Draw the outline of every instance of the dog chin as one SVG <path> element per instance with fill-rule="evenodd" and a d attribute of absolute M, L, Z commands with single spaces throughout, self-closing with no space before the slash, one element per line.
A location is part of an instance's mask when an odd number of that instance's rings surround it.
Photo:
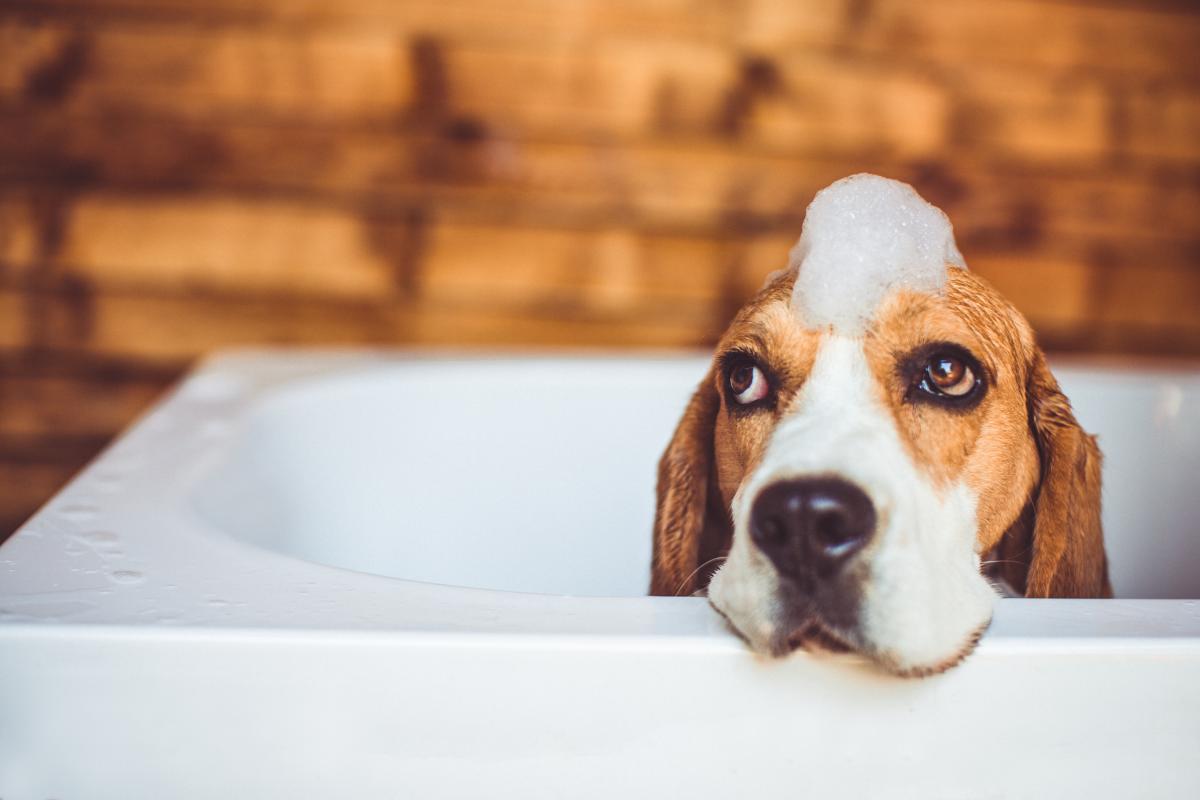
<path fill-rule="evenodd" d="M 857 652 L 858 648 L 850 641 L 851 637 L 837 631 L 819 618 L 815 616 L 793 627 L 790 632 L 776 638 L 772 648 L 774 656 L 781 657 L 800 649 L 810 652 L 835 654 Z"/>
<path fill-rule="evenodd" d="M 895 653 L 875 652 L 870 647 L 852 643 L 847 640 L 853 638 L 831 630 L 816 620 L 782 637 L 778 638 L 771 648 L 770 656 L 781 658 L 799 650 L 815 654 L 838 654 L 855 653 L 869 659 L 888 673 L 903 678 L 922 678 L 941 674 L 961 664 L 976 648 L 987 626 L 983 626 L 971 635 L 958 649 L 939 660 L 928 663 L 915 663 Z"/>
<path fill-rule="evenodd" d="M 940 659 L 927 662 L 915 662 L 898 653 L 888 652 L 870 654 L 873 660 L 889 672 L 900 677 L 913 678 L 927 677 L 943 673 L 959 665 L 974 651 L 990 624 L 990 618 L 966 638 L 957 649 Z"/>
<path fill-rule="evenodd" d="M 942 656 L 931 660 L 914 661 L 909 654 L 888 650 L 881 650 L 862 640 L 855 632 L 845 631 L 824 621 L 819 615 L 813 615 L 767 636 L 752 637 L 738 627 L 722 609 L 710 600 L 710 604 L 719 612 L 731 629 L 755 651 L 770 658 L 781 659 L 801 650 L 813 654 L 823 655 L 856 654 L 868 659 L 884 671 L 901 678 L 920 678 L 938 675 L 959 665 L 974 651 L 990 623 L 990 618 L 967 636 L 958 647 Z"/>

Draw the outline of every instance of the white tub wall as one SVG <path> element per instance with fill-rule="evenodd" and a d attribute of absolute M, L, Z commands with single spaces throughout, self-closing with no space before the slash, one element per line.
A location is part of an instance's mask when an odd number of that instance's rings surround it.
<path fill-rule="evenodd" d="M 119 440 L 0 551 L 0 798 L 388 797 L 829 796 L 874 797 L 1179 797 L 1200 783 L 1200 604 L 1190 600 L 1001 600 L 986 638 L 963 666 L 920 682 L 892 678 L 855 656 L 821 657 L 802 652 L 775 662 L 753 657 L 700 598 L 639 597 L 649 543 L 653 463 L 704 364 L 703 360 L 514 360 L 504 363 L 411 364 L 408 357 L 253 353 L 215 360 Z M 527 553 L 538 551 L 538 536 L 598 536 L 619 555 L 600 560 L 575 547 L 545 548 L 544 572 L 578 571 L 603 598 L 465 589 L 350 571 L 299 558 L 381 558 L 369 540 L 414 534 L 444 548 L 436 558 L 387 564 L 388 569 L 446 569 L 466 560 L 455 549 L 436 502 L 381 529 L 371 519 L 403 511 L 403 491 L 355 479 L 358 456 L 388 466 L 407 456 L 425 464 L 402 489 L 427 493 L 421 475 L 454 475 L 462 459 L 442 436 L 425 436 L 423 453 L 400 445 L 395 420 L 417 419 L 432 431 L 439 412 L 405 414 L 405 408 L 443 406 L 450 417 L 466 396 L 430 390 L 469 370 L 497 370 L 491 407 L 514 406 L 495 418 L 471 417 L 485 428 L 468 439 L 483 452 L 588 453 L 602 475 L 554 513 L 609 519 L 601 528 L 533 524 L 517 503 L 500 540 L 475 535 L 469 560 L 495 569 L 459 578 L 527 586 L 544 579 Z M 469 515 L 483 529 L 528 489 L 530 472 L 509 469 L 507 457 L 485 485 L 494 503 Z M 588 390 L 569 404 L 583 422 L 563 422 L 558 449 L 538 437 L 536 397 L 553 399 L 573 381 Z M 1142 373 L 1118 377 L 1138 392 L 1134 419 L 1162 427 L 1144 402 L 1174 379 Z M 1194 420 L 1195 377 L 1181 376 L 1166 420 Z M 658 432 L 622 441 L 604 421 L 635 412 Z M 1139 570 L 1151 578 L 1164 555 L 1143 548 Z M 436 500 L 462 505 L 457 489 Z"/>
<path fill-rule="evenodd" d="M 202 514 L 236 537 L 318 562 L 404 578 L 505 590 L 609 596 L 641 595 L 647 587 L 656 462 L 709 359 L 546 359 L 401 365 L 294 385 L 263 398 L 246 416 L 238 449 L 196 496 Z M 1056 370 L 1084 425 L 1099 436 L 1105 459 L 1104 521 L 1115 590 L 1122 597 L 1183 598 L 1200 597 L 1200 376 L 1167 370 L 1102 370 L 1069 365 Z M 396 535 L 411 530 L 426 532 L 419 536 Z"/>
<path fill-rule="evenodd" d="M 8 798 L 330 798 L 610 798 L 615 797 L 774 798 L 1184 798 L 1200 784 L 1200 692 L 1196 691 L 1197 640 L 1124 647 L 1112 641 L 1089 647 L 992 639 L 974 663 L 932 680 L 902 682 L 853 661 L 800 658 L 768 663 L 705 640 L 650 647 L 645 640 L 419 636 L 308 632 L 210 635 L 181 629 L 152 632 L 73 631 L 28 638 L 20 648 L 0 649 L 0 673 L 18 681 L 0 689 L 8 714 L 0 722 L 0 795 Z"/>
<path fill-rule="evenodd" d="M 648 583 L 656 464 L 682 409 L 679 398 L 694 388 L 699 361 L 605 360 L 584 361 L 539 360 L 513 363 L 442 363 L 375 371 L 292 387 L 267 397 L 247 415 L 234 455 L 195 494 L 200 514 L 236 537 L 334 566 L 453 585 L 556 594 L 631 596 L 644 594 Z M 419 529 L 421 535 L 395 535 Z"/>
<path fill-rule="evenodd" d="M 1061 366 L 1054 369 L 1084 428 L 1097 435 L 1104 458 L 1103 520 L 1114 590 L 1120 597 L 1200 598 L 1200 374 L 1196 370 L 1109 368 Z"/>

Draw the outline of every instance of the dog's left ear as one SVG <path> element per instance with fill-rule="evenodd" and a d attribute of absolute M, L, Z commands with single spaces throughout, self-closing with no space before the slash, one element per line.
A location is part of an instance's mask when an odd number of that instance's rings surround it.
<path fill-rule="evenodd" d="M 1031 560 L 1025 584 L 1025 597 L 1071 597 L 1086 598 L 1111 597 L 1101 518 L 1101 454 L 1093 437 L 1085 432 L 1075 418 L 1071 406 L 1048 367 L 1041 351 L 1036 350 L 1027 383 L 1027 397 L 1030 424 L 1037 443 L 1041 465 L 1040 484 L 1035 494 Z"/>

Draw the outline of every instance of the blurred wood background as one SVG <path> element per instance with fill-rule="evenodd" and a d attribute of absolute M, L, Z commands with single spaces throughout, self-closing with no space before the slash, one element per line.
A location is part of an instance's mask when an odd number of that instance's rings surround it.
<path fill-rule="evenodd" d="M 0 539 L 26 516 L 201 354 L 214 348 L 247 344 L 402 344 L 671 347 L 708 345 L 767 272 L 783 264 L 814 190 L 839 177 L 866 169 L 907 180 L 952 216 L 968 263 L 1016 300 L 1053 351 L 1200 356 L 1200 13 L 1194 3 L 1001 0 L 344 0 L 0 0 Z"/>

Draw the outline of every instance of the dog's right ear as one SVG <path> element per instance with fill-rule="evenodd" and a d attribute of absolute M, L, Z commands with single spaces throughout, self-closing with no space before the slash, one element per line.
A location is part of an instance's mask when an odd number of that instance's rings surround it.
<path fill-rule="evenodd" d="M 709 519 L 710 498 L 713 488 L 714 428 L 720 403 L 714 383 L 714 372 L 710 370 L 692 398 L 659 464 L 650 594 L 655 595 L 691 595 L 700 581 L 702 546 L 707 526 L 714 524 L 728 525 L 721 519 Z"/>

